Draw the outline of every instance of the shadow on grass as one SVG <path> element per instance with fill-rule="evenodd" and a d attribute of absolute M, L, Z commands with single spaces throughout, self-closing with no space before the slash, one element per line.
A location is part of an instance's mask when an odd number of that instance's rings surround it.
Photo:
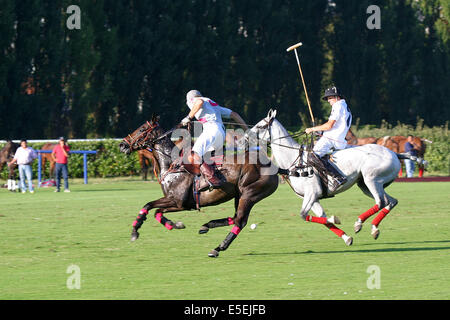
<path fill-rule="evenodd" d="M 401 242 L 388 242 L 384 243 L 380 242 L 376 242 L 361 244 L 361 246 L 381 245 L 394 245 L 413 244 L 418 244 L 437 243 L 450 243 L 450 240 L 427 240 L 423 241 L 419 241 Z"/>
<path fill-rule="evenodd" d="M 374 249 L 357 249 L 358 247 L 356 245 L 355 250 L 350 249 L 344 250 L 339 250 L 319 251 L 309 250 L 302 252 L 296 251 L 292 252 L 266 253 L 249 253 L 243 255 L 250 256 L 256 256 L 285 255 L 318 254 L 331 254 L 354 253 L 367 253 L 400 252 L 406 252 L 427 251 L 450 250 L 450 246 L 442 247 L 427 247 L 405 248 L 397 248 L 393 247 Z M 432 241 L 410 242 L 386 243 L 377 243 L 377 245 L 401 245 L 415 243 L 423 244 L 428 243 L 450 243 L 450 240 L 444 240 L 440 241 Z M 368 245 L 373 245 L 371 244 L 364 244 L 361 246 Z"/>

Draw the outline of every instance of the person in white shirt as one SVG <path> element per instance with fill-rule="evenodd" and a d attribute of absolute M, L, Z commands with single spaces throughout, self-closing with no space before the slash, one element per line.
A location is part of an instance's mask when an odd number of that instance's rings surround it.
<path fill-rule="evenodd" d="M 192 149 L 192 153 L 188 157 L 189 164 L 185 164 L 185 168 L 190 172 L 195 175 L 203 174 L 213 188 L 219 188 L 223 182 L 215 175 L 215 171 L 204 161 L 203 157 L 207 151 L 211 151 L 211 149 L 217 150 L 223 147 L 225 136 L 225 132 L 221 117 L 230 118 L 239 123 L 244 130 L 249 130 L 243 119 L 235 112 L 230 109 L 222 107 L 211 99 L 203 96 L 198 90 L 190 90 L 186 96 L 186 103 L 190 110 L 189 114 L 181 121 L 181 125 L 185 126 L 195 118 L 203 124 L 203 131 L 196 141 Z"/>
<path fill-rule="evenodd" d="M 317 131 L 323 131 L 322 137 L 318 140 L 313 149 L 314 153 L 322 160 L 322 157 L 326 155 L 333 150 L 345 149 L 347 147 L 347 143 L 345 137 L 351 125 L 352 119 L 352 115 L 341 92 L 337 87 L 333 86 L 333 87 L 326 89 L 322 99 L 329 102 L 332 107 L 331 113 L 327 122 L 321 125 L 305 129 L 306 134 Z M 334 183 L 330 189 L 330 193 L 336 190 L 340 186 L 346 182 L 346 178 L 339 173 L 335 168 L 326 161 L 322 161 L 327 171 L 334 179 Z"/>
<path fill-rule="evenodd" d="M 8 165 L 9 166 L 14 163 L 18 164 L 20 180 L 20 188 L 23 194 L 26 192 L 27 188 L 25 181 L 26 177 L 28 184 L 28 188 L 30 193 L 34 193 L 34 189 L 32 183 L 32 169 L 31 165 L 33 161 L 38 157 L 37 152 L 32 148 L 27 146 L 27 140 L 23 139 L 20 144 L 22 145 L 17 149 L 13 159 Z"/>

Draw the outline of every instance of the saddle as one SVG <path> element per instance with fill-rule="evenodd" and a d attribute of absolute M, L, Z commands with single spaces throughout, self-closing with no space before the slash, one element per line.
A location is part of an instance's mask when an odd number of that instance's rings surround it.
<path fill-rule="evenodd" d="M 308 154 L 308 158 L 307 162 L 312 166 L 317 169 L 322 185 L 322 189 L 326 191 L 326 197 L 333 197 L 332 193 L 338 189 L 342 185 L 347 181 L 346 177 L 332 164 L 330 155 L 326 155 L 320 159 L 313 151 Z M 328 178 L 331 177 L 331 179 Z"/>
<path fill-rule="evenodd" d="M 193 193 L 194 199 L 196 203 L 196 209 L 200 211 L 200 193 L 206 191 L 212 191 L 213 187 L 203 173 L 202 171 L 200 175 L 194 175 L 193 188 Z M 212 154 L 208 159 L 208 165 L 213 171 L 217 178 L 223 181 L 226 181 L 226 179 L 222 173 L 222 169 L 224 162 L 224 155 L 217 155 Z M 170 173 L 187 172 L 191 174 L 185 167 L 183 163 L 183 156 L 181 155 L 178 159 L 173 162 L 166 173 L 166 174 Z"/>

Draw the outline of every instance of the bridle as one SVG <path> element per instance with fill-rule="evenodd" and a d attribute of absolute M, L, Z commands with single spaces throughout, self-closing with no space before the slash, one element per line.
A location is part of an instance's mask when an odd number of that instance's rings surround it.
<path fill-rule="evenodd" d="M 274 141 L 289 137 L 294 138 L 292 137 L 297 137 L 306 134 L 306 132 L 296 133 L 298 134 L 288 135 L 284 136 L 273 139 L 272 138 L 271 126 L 273 122 L 273 118 L 269 120 L 264 119 L 265 124 L 260 126 L 255 126 L 258 130 L 256 136 L 259 142 L 260 137 L 259 136 L 259 130 L 267 130 L 269 134 L 269 142 L 268 146 L 274 144 L 286 148 L 296 150 L 298 151 L 298 155 L 289 167 L 288 171 L 293 168 L 298 169 L 303 169 L 307 167 L 302 163 L 304 150 L 303 146 L 298 147 L 294 147 L 274 142 Z M 264 134 L 263 138 L 265 136 L 265 132 Z M 304 176 L 306 175 L 301 175 Z"/>
<path fill-rule="evenodd" d="M 129 149 L 134 149 L 138 150 L 143 149 L 147 147 L 147 140 L 149 135 L 153 130 L 159 126 L 159 124 L 157 123 L 151 123 L 147 121 L 148 128 L 144 130 L 141 130 L 141 131 L 137 136 L 133 138 L 130 134 L 122 140 L 131 148 Z"/>
<path fill-rule="evenodd" d="M 268 120 L 264 119 L 265 123 L 264 125 L 258 125 L 254 127 L 257 129 L 256 136 L 257 141 L 259 141 L 263 138 L 264 138 L 267 131 L 269 133 L 269 137 L 268 141 L 271 142 L 272 140 L 272 136 L 270 128 L 272 124 L 273 120 L 273 118 L 272 118 Z M 260 139 L 259 132 L 261 130 L 267 130 L 264 132 L 264 136 Z"/>
<path fill-rule="evenodd" d="M 289 137 L 293 138 L 296 137 L 306 134 L 306 132 L 303 132 L 292 135 L 288 135 L 280 137 L 273 139 L 272 138 L 271 126 L 274 118 L 272 118 L 268 120 L 264 119 L 265 123 L 264 125 L 256 126 L 254 127 L 258 129 L 259 129 L 256 133 L 256 137 L 258 142 L 260 140 L 259 131 L 259 130 L 263 130 L 266 129 L 266 130 L 269 134 L 269 139 L 268 141 L 272 144 L 292 149 L 298 150 L 299 148 L 289 146 L 276 143 L 274 141 L 283 139 Z M 264 138 L 265 134 L 266 133 L 261 137 Z"/>

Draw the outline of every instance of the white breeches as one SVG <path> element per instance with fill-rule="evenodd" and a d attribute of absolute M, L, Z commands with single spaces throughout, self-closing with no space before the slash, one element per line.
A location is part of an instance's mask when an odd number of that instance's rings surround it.
<path fill-rule="evenodd" d="M 315 144 L 313 151 L 320 157 L 322 157 L 331 151 L 331 149 L 338 150 L 347 148 L 347 144 L 336 141 L 329 139 L 326 137 L 322 136 Z"/>
<path fill-rule="evenodd" d="M 225 136 L 223 129 L 217 126 L 207 126 L 209 127 L 204 126 L 204 130 L 198 138 L 195 143 L 192 150 L 200 156 L 203 157 L 206 152 L 210 151 L 215 150 L 220 152 L 222 150 Z"/>

